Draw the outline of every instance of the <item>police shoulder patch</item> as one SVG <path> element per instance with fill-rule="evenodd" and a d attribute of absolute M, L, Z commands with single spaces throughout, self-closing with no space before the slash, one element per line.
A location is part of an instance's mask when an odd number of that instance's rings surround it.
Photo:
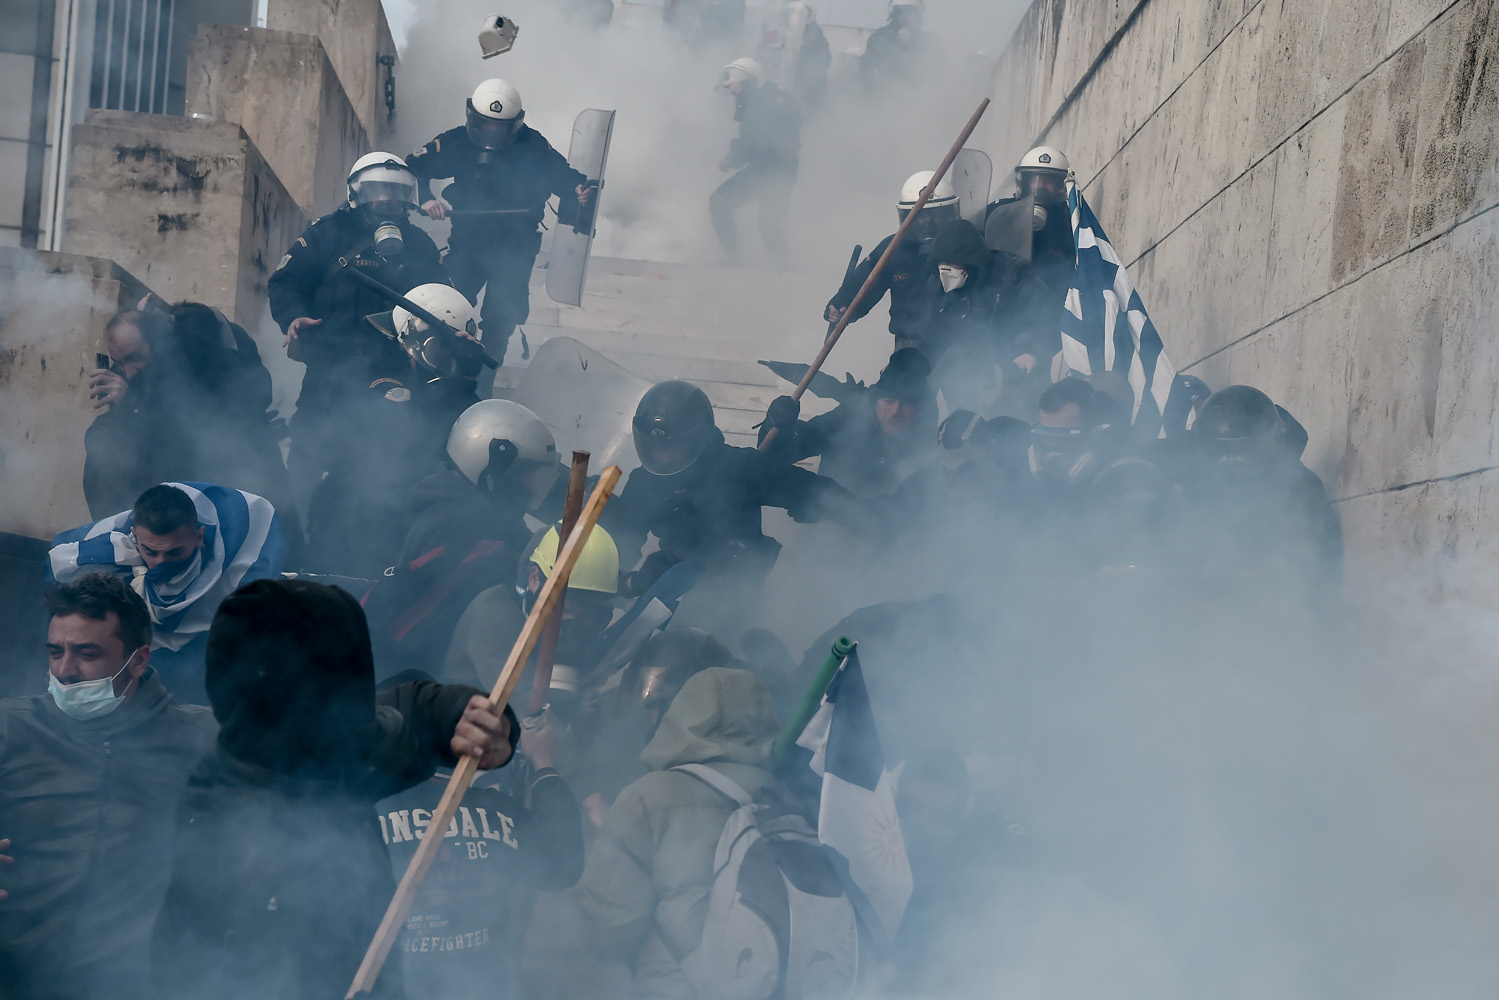
<path fill-rule="evenodd" d="M 276 266 L 275 270 L 278 271 L 282 269 L 290 262 L 292 258 L 289 252 L 282 257 Z"/>
<path fill-rule="evenodd" d="M 391 402 L 404 403 L 411 401 L 411 393 L 409 389 L 404 387 L 395 387 L 386 391 L 385 398 Z"/>

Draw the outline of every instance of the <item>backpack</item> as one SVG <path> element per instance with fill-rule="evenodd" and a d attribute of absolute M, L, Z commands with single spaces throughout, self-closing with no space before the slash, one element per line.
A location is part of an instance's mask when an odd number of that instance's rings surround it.
<path fill-rule="evenodd" d="M 843 1000 L 855 994 L 858 969 L 858 934 L 854 908 L 814 831 L 798 813 L 754 802 L 745 790 L 720 772 L 700 764 L 685 764 L 672 768 L 698 778 L 737 804 L 725 824 L 716 851 L 706 920 L 700 945 L 682 961 L 683 970 L 701 1000 Z"/>

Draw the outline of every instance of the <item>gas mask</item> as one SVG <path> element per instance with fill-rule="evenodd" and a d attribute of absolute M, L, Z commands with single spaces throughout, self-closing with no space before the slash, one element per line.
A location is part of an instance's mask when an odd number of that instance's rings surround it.
<path fill-rule="evenodd" d="M 938 271 L 941 284 L 944 291 L 949 293 L 963 287 L 968 279 L 968 273 L 966 269 L 950 264 L 939 264 Z"/>
<path fill-rule="evenodd" d="M 1032 227 L 1032 232 L 1040 232 L 1045 229 L 1048 219 L 1048 213 L 1045 207 L 1040 204 L 1033 204 Z"/>
<path fill-rule="evenodd" d="M 376 251 L 383 260 L 390 262 L 399 257 L 404 249 L 404 242 L 402 233 L 398 225 L 391 222 L 383 222 L 376 227 L 373 238 Z"/>
<path fill-rule="evenodd" d="M 125 700 L 125 695 L 115 695 L 114 683 L 120 675 L 126 672 L 135 660 L 133 653 L 114 676 L 64 685 L 49 671 L 49 692 L 58 708 L 69 717 L 79 721 L 102 717 L 111 713 Z"/>
<path fill-rule="evenodd" d="M 1092 432 L 1086 428 L 1053 428 L 1037 425 L 1032 432 L 1032 441 L 1028 454 L 1031 472 L 1036 479 L 1057 486 L 1079 486 L 1089 482 L 1098 469 L 1099 461 L 1091 446 Z"/>

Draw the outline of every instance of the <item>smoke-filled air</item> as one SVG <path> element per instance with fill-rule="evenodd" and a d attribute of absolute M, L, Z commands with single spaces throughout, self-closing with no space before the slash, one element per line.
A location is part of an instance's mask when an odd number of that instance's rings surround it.
<path fill-rule="evenodd" d="M 299 4 L 268 0 L 250 25 L 213 26 L 201 4 L 176 4 L 172 44 L 154 2 L 37 14 L 53 88 L 33 95 L 36 175 L 15 248 L 0 253 L 0 585 L 8 628 L 0 668 L 0 994 L 6 1000 L 461 1000 L 1202 1000 L 1478 1000 L 1499 995 L 1499 685 L 1493 560 L 1494 218 L 1499 2 L 1467 0 L 1427 13 L 1376 0 L 1277 5 L 993 0 L 537 0 Z"/>

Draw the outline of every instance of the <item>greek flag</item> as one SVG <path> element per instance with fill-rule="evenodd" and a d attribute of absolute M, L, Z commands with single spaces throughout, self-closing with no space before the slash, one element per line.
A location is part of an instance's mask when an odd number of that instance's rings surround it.
<path fill-rule="evenodd" d="M 879 923 L 877 929 L 887 942 L 895 936 L 913 890 L 913 879 L 895 803 L 895 775 L 887 770 L 858 656 L 855 646 L 829 685 L 818 710 L 798 737 L 796 744 L 813 752 L 810 768 L 822 779 L 817 837 L 847 862 L 849 877 L 863 896 L 868 908 Z"/>
<path fill-rule="evenodd" d="M 1122 262 L 1078 188 L 1070 179 L 1066 187 L 1076 247 L 1076 272 L 1066 297 L 1061 333 L 1064 365 L 1083 375 L 1126 368 L 1134 396 L 1134 425 L 1159 425 L 1177 374 Z"/>
<path fill-rule="evenodd" d="M 153 624 L 153 647 L 177 650 L 208 629 L 221 600 L 243 583 L 280 574 L 285 560 L 285 545 L 280 522 L 270 502 L 256 495 L 212 484 L 169 482 L 193 500 L 204 535 L 202 548 L 181 566 L 172 566 L 165 579 L 147 571 L 132 534 L 133 511 L 124 511 L 109 518 L 62 533 L 55 538 L 48 557 L 47 576 L 50 583 L 69 583 L 93 571 L 111 571 L 127 578 L 146 602 Z"/>

